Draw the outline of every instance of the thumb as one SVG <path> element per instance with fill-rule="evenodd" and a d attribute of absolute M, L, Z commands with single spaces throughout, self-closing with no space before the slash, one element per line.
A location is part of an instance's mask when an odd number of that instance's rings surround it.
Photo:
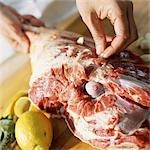
<path fill-rule="evenodd" d="M 89 17 L 91 17 L 86 20 L 84 20 L 85 23 L 89 29 L 91 33 L 94 40 L 97 54 L 99 55 L 105 50 L 106 46 L 106 38 L 104 30 L 102 23 L 102 22 L 98 17 L 96 13 L 92 12 L 91 13 Z"/>

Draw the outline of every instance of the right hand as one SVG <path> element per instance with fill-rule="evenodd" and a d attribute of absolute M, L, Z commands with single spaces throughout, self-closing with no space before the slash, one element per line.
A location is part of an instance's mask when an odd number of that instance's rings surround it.
<path fill-rule="evenodd" d="M 27 24 L 38 27 L 40 26 L 44 26 L 44 23 L 38 19 L 31 15 L 21 15 L 14 9 L 9 6 L 8 6 L 4 4 L 0 3 L 0 33 L 5 36 L 12 45 L 17 51 L 28 52 L 29 50 L 30 42 L 27 36 L 23 27 L 23 24 Z"/>
<path fill-rule="evenodd" d="M 102 57 L 107 58 L 118 51 L 121 50 L 125 49 L 132 43 L 137 39 L 138 35 L 136 26 L 133 15 L 133 5 L 131 1 L 129 0 L 76 0 L 77 6 L 83 20 L 89 29 L 92 35 L 95 42 L 96 50 L 97 54 L 101 56 Z M 114 28 L 115 36 L 113 37 L 108 37 L 106 34 L 105 30 L 104 30 L 102 22 L 105 18 L 108 18 L 112 24 L 113 28 Z M 107 42 L 111 44 L 107 47 Z"/>

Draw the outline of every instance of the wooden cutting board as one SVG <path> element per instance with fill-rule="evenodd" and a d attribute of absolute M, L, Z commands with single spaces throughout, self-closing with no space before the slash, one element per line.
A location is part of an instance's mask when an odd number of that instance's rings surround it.
<path fill-rule="evenodd" d="M 31 74 L 31 70 L 30 63 L 28 58 L 29 57 L 22 54 L 15 54 L 17 55 L 12 58 L 10 58 L 6 64 L 4 64 L 3 68 L 7 68 L 7 71 L 4 69 L 5 72 L 3 81 L 0 82 L 0 114 L 6 108 L 9 103 L 12 96 L 19 90 L 28 89 L 28 84 L 29 78 Z M 96 149 L 82 142 L 78 139 L 71 133 L 67 127 L 65 122 L 61 119 L 53 119 L 52 121 L 54 133 L 53 135 L 54 135 L 52 143 L 50 150 L 96 150 Z M 136 23 L 138 28 L 139 36 L 143 36 L 146 32 L 150 32 L 149 26 L 149 22 L 150 18 L 149 17 L 150 11 L 149 7 L 150 3 L 148 0 L 134 0 L 134 14 Z M 87 28 L 84 24 L 79 16 L 79 14 L 77 14 L 70 18 L 66 21 L 56 26 L 59 29 L 64 29 L 82 34 L 87 36 L 91 36 Z M 16 65 L 14 59 L 13 61 L 14 58 L 18 59 L 19 60 L 17 63 L 24 61 L 24 62 L 21 67 L 15 70 L 14 73 L 10 75 L 10 71 Z M 108 21 L 105 21 L 104 24 L 105 29 L 110 35 L 114 32 Z M 147 51 L 143 51 L 139 49 L 136 46 L 136 42 L 129 47 L 138 53 L 140 54 L 147 53 Z M 2 67 L 3 66 L 0 66 L 0 72 Z"/>

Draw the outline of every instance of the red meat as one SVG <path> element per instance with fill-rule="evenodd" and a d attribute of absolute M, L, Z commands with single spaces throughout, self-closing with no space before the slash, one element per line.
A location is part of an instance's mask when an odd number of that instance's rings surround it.
<path fill-rule="evenodd" d="M 140 57 L 127 50 L 123 50 L 106 60 L 103 59 L 97 56 L 91 39 L 85 38 L 83 44 L 78 44 L 77 41 L 80 35 L 75 35 L 71 33 L 51 30 L 44 30 L 42 29 L 40 34 L 36 35 L 36 39 L 29 35 L 32 42 L 30 53 L 33 72 L 30 83 L 29 95 L 31 99 L 39 108 L 55 115 L 58 115 L 64 118 L 69 128 L 75 136 L 83 141 L 99 148 L 109 148 L 114 147 L 125 148 L 140 148 L 149 147 L 149 137 L 150 133 L 148 124 L 150 102 L 149 77 L 149 68 L 145 66 Z"/>

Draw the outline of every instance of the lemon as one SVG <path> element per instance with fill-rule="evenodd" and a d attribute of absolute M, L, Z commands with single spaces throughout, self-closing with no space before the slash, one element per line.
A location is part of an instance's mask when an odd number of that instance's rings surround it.
<path fill-rule="evenodd" d="M 19 117 L 25 112 L 28 110 L 29 110 L 30 102 L 28 97 L 20 97 L 16 102 L 14 106 L 14 112 L 17 117 Z"/>
<path fill-rule="evenodd" d="M 29 109 L 29 111 L 34 111 L 38 112 L 41 111 L 34 103 L 31 103 Z"/>
<path fill-rule="evenodd" d="M 17 121 L 16 124 L 15 130 L 15 134 L 17 142 L 21 149 L 26 150 L 48 150 L 52 140 L 52 126 L 50 121 L 43 113 L 34 111 L 28 111 L 24 113 L 23 113 Z"/>
<path fill-rule="evenodd" d="M 12 98 L 10 103 L 6 109 L 3 113 L 3 116 L 4 118 L 8 116 L 9 115 L 14 115 L 14 106 L 16 102 L 19 98 L 23 96 L 27 96 L 27 91 L 21 91 L 17 92 L 15 96 Z"/>
<path fill-rule="evenodd" d="M 32 101 L 29 108 L 29 111 L 34 111 L 39 112 L 39 111 L 44 114 L 47 118 L 50 118 L 50 114 L 45 112 L 46 111 L 43 111 L 36 106 Z"/>

